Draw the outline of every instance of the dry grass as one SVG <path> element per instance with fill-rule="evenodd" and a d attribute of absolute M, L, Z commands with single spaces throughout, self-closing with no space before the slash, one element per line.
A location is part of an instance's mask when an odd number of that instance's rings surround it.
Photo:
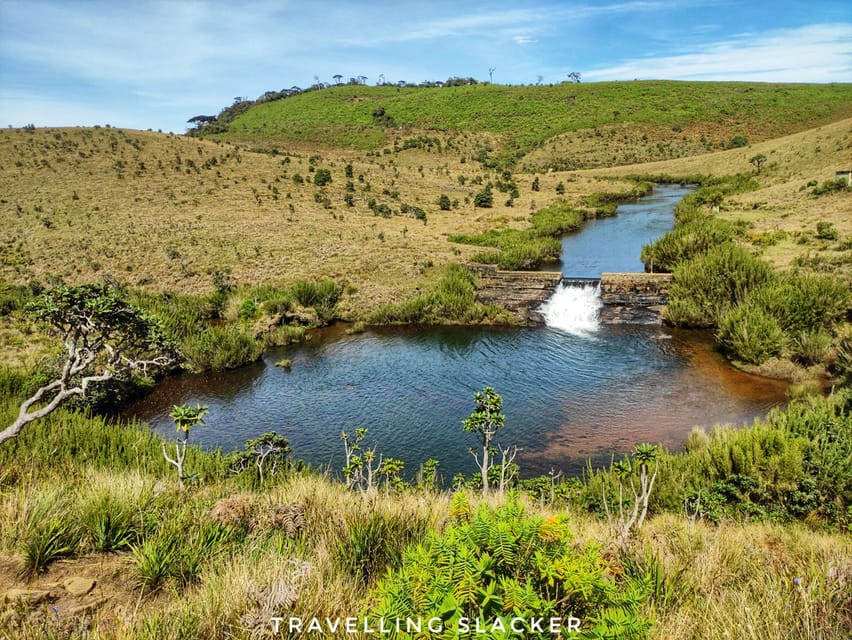
<path fill-rule="evenodd" d="M 507 225 L 522 225 L 530 212 L 556 199 L 555 185 L 566 176 L 544 175 L 540 192 L 531 191 L 532 176 L 516 175 L 521 195 L 510 208 L 503 204 L 509 195 L 496 192 L 494 209 L 473 209 L 472 196 L 483 187 L 473 180 L 496 180 L 498 176 L 470 158 L 478 145 L 499 143 L 486 135 L 460 134 L 442 138 L 443 150 L 412 149 L 377 155 L 343 151 L 302 152 L 287 156 L 253 152 L 241 147 L 163 134 L 112 129 L 42 129 L 32 132 L 13 130 L 0 131 L 0 190 L 7 195 L 0 203 L 3 250 L 0 254 L 0 276 L 10 282 L 61 279 L 69 283 L 101 279 L 107 274 L 126 284 L 150 289 L 197 293 L 211 290 L 211 272 L 230 269 L 236 283 L 281 282 L 328 277 L 351 284 L 357 291 L 345 303 L 351 309 L 364 309 L 408 295 L 424 283 L 427 266 L 462 260 L 477 249 L 447 242 L 450 233 L 471 233 Z M 408 215 L 377 217 L 367 206 L 371 198 L 398 211 L 402 202 L 426 210 L 427 224 Z M 620 184 L 591 177 L 566 182 L 568 196 L 624 187 Z M 313 185 L 310 165 L 332 170 L 333 182 L 323 190 Z M 347 162 L 353 165 L 354 207 L 345 205 Z M 457 209 L 440 212 L 436 201 L 442 192 L 460 203 Z M 292 181 L 297 173 L 306 180 L 302 185 Z M 331 205 L 315 201 L 327 197 Z"/>

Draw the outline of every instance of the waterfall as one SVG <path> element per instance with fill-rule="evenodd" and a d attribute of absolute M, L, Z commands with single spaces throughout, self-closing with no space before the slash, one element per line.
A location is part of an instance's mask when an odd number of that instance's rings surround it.
<path fill-rule="evenodd" d="M 539 311 L 544 318 L 547 326 L 580 336 L 587 336 L 598 329 L 598 312 L 602 304 L 600 298 L 600 285 L 581 286 L 563 283 L 545 303 L 540 307 Z"/>

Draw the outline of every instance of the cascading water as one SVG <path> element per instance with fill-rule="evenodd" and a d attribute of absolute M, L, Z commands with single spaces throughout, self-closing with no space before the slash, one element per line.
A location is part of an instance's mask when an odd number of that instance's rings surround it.
<path fill-rule="evenodd" d="M 588 336 L 598 330 L 598 313 L 602 305 L 600 297 L 600 285 L 591 285 L 581 286 L 563 283 L 545 303 L 540 307 L 539 311 L 544 318 L 547 326 L 580 336 Z"/>

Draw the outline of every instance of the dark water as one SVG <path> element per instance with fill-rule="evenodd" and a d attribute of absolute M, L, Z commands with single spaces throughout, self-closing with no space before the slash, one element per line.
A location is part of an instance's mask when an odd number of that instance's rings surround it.
<path fill-rule="evenodd" d="M 433 456 L 447 479 L 459 470 L 470 473 L 475 469 L 467 448 L 476 444 L 474 437 L 462 431 L 461 422 L 473 410 L 472 392 L 490 384 L 503 396 L 507 424 L 499 441 L 522 446 L 521 467 L 525 475 L 544 473 L 552 467 L 577 472 L 586 457 L 607 457 L 613 451 L 626 451 L 641 441 L 662 442 L 673 448 L 681 445 L 692 427 L 720 421 L 738 422 L 763 413 L 783 399 L 784 384 L 731 371 L 706 341 L 678 331 L 611 326 L 590 337 L 581 337 L 546 328 L 523 330 L 488 330 L 468 328 L 392 329 L 347 336 L 341 330 L 299 347 L 272 352 L 256 365 L 221 374 L 176 377 L 168 381 L 132 410 L 167 435 L 173 432 L 168 413 L 173 404 L 200 403 L 210 406 L 206 427 L 193 432 L 195 442 L 232 449 L 271 429 L 289 438 L 296 455 L 312 463 L 342 466 L 341 431 L 363 426 L 369 429 L 368 443 L 378 443 L 380 453 L 403 459 L 408 469 Z M 282 356 L 293 358 L 290 373 L 273 365 Z"/>
<path fill-rule="evenodd" d="M 747 421 L 784 402 L 785 384 L 739 373 L 726 365 L 706 334 L 643 326 L 608 326 L 580 336 L 554 329 L 410 328 L 385 329 L 349 336 L 339 327 L 322 331 L 311 342 L 269 352 L 260 363 L 228 373 L 172 377 L 129 411 L 171 438 L 174 430 L 168 415 L 173 404 L 209 404 L 206 426 L 192 433 L 193 440 L 210 447 L 237 448 L 261 433 L 274 430 L 288 438 L 296 456 L 314 464 L 342 466 L 340 431 L 368 427 L 367 445 L 377 444 L 379 453 L 403 459 L 411 472 L 427 458 L 437 458 L 445 480 L 460 470 L 470 475 L 476 468 L 467 448 L 477 445 L 475 437 L 462 431 L 461 422 L 473 409 L 472 393 L 489 384 L 503 396 L 506 425 L 499 439 L 503 445 L 517 444 L 522 450 L 518 460 L 524 477 L 555 469 L 578 472 L 588 457 L 599 461 L 646 441 L 680 447 L 694 425 Z M 638 257 L 631 266 L 620 260 L 628 245 L 637 257 L 641 246 L 671 227 L 671 209 L 684 193 L 667 189 L 652 208 L 598 221 L 591 227 L 598 254 L 585 248 L 586 230 L 566 239 L 566 274 L 595 277 L 602 271 L 637 269 Z M 273 365 L 284 356 L 293 360 L 290 372 Z"/>

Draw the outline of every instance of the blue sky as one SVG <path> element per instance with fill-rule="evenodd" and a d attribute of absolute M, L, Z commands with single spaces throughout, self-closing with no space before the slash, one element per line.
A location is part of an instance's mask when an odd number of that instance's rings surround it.
<path fill-rule="evenodd" d="M 64 126 L 101 124 L 184 133 L 188 117 L 216 113 L 238 96 L 254 98 L 266 91 L 313 84 L 315 76 L 328 83 L 335 74 L 367 77 L 370 85 L 378 80 L 418 82 L 465 75 L 486 81 L 492 67 L 494 83 L 523 84 L 562 82 L 572 70 L 581 72 L 584 82 L 641 79 L 737 80 L 799 82 L 852 82 L 852 12 L 848 0 L 791 1 L 733 0 L 682 1 L 628 0 L 574 2 L 529 0 L 522 2 L 292 0 L 265 1 L 169 0 L 0 0 L 0 125 Z"/>

